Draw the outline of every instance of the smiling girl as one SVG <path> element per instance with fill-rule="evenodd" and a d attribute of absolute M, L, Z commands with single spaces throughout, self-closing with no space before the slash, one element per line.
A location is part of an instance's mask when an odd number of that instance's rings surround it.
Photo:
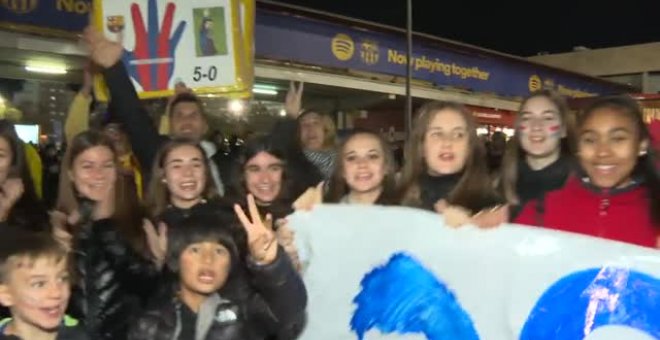
<path fill-rule="evenodd" d="M 579 233 L 650 247 L 657 247 L 660 233 L 660 176 L 654 166 L 654 151 L 650 146 L 652 142 L 648 129 L 642 119 L 642 112 L 637 102 L 626 96 L 602 98 L 593 103 L 578 119 L 578 150 L 577 154 L 581 170 L 569 179 L 564 188 L 547 194 L 541 210 L 534 208 L 535 202 L 529 202 L 517 219 L 517 223 L 543 226 L 554 229 Z"/>
<path fill-rule="evenodd" d="M 146 255 L 146 246 L 140 226 L 141 216 L 136 196 L 133 203 L 116 190 L 119 181 L 118 162 L 112 141 L 101 132 L 92 130 L 81 133 L 73 138 L 62 165 L 58 206 L 58 210 L 66 216 L 65 226 L 59 226 L 72 234 L 71 246 L 75 255 L 75 265 L 80 279 L 74 287 L 71 302 L 72 314 L 81 320 L 91 337 L 95 339 L 124 339 L 132 315 L 142 307 L 155 275 L 155 269 L 142 255 Z"/>
<path fill-rule="evenodd" d="M 390 205 L 396 203 L 395 194 L 395 164 L 393 156 L 388 144 L 379 134 L 366 130 L 358 130 L 349 135 L 339 147 L 338 164 L 335 169 L 329 187 L 328 202 L 338 202 L 352 204 L 375 204 Z"/>
<path fill-rule="evenodd" d="M 533 93 L 522 102 L 517 118 L 515 134 L 504 156 L 500 186 L 511 208 L 511 216 L 515 217 L 526 203 L 531 200 L 542 201 L 546 192 L 562 188 L 573 167 L 569 143 L 570 126 L 567 113 L 568 109 L 564 98 L 557 93 L 549 90 L 544 90 Z"/>

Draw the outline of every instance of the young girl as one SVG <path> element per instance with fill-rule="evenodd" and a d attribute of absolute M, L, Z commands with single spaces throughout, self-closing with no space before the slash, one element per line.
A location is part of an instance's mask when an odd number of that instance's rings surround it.
<path fill-rule="evenodd" d="M 542 90 L 532 94 L 522 102 L 517 118 L 515 134 L 504 156 L 500 185 L 505 197 L 511 208 L 511 216 L 515 217 L 530 199 L 541 203 L 546 192 L 562 188 L 572 169 L 571 153 L 569 145 L 569 124 L 566 104 L 564 98 L 551 90 Z"/>
<path fill-rule="evenodd" d="M 578 133 L 577 154 L 581 170 L 569 179 L 566 185 L 562 189 L 548 193 L 540 209 L 536 208 L 537 202 L 528 202 L 515 223 L 541 226 L 554 229 L 579 233 L 651 247 L 658 246 L 658 235 L 660 235 L 660 177 L 654 166 L 653 150 L 650 146 L 651 142 L 647 126 L 643 122 L 641 109 L 636 101 L 626 96 L 600 98 L 578 117 Z"/>
<path fill-rule="evenodd" d="M 163 267 L 167 243 L 167 227 L 181 225 L 181 221 L 193 215 L 233 215 L 230 205 L 219 199 L 203 149 L 194 140 L 186 138 L 175 138 L 165 143 L 157 153 L 153 168 L 146 198 L 147 211 L 150 220 L 146 220 L 143 226 L 147 237 L 153 260 L 158 267 Z M 244 237 L 237 231 L 237 238 Z"/>
<path fill-rule="evenodd" d="M 366 130 L 360 130 L 354 132 L 346 138 L 339 148 L 338 162 L 330 182 L 328 196 L 326 201 L 354 204 L 375 204 L 390 205 L 396 203 L 395 192 L 396 177 L 394 157 L 387 143 L 379 134 Z"/>
<path fill-rule="evenodd" d="M 472 115 L 464 106 L 455 103 L 434 101 L 424 105 L 420 109 L 407 145 L 407 160 L 403 169 L 401 182 L 402 192 L 402 204 L 445 213 L 447 221 L 450 225 L 459 225 L 470 223 L 470 219 L 476 215 L 499 213 L 503 210 L 498 208 L 500 201 L 492 188 L 487 166 L 485 162 L 485 151 L 476 134 L 476 128 Z M 502 223 L 502 219 L 498 218 L 493 224 Z"/>
<path fill-rule="evenodd" d="M 204 152 L 198 143 L 190 139 L 182 138 L 176 138 L 169 141 L 158 151 L 154 164 L 146 202 L 149 215 L 155 221 L 171 222 L 189 215 L 196 210 L 212 209 L 205 203 L 218 200 L 218 195 L 212 181 L 209 167 Z"/>
<path fill-rule="evenodd" d="M 298 182 L 298 170 L 288 162 L 287 152 L 278 146 L 273 136 L 258 136 L 247 142 L 239 157 L 232 176 L 234 180 L 226 198 L 233 202 L 242 202 L 244 207 L 244 199 L 249 193 L 254 196 L 258 206 L 264 215 L 270 213 L 276 218 L 282 218 L 293 212 L 292 205 L 295 199 L 308 188 L 307 181 Z"/>
<path fill-rule="evenodd" d="M 132 314 L 140 309 L 152 285 L 151 279 L 155 276 L 155 268 L 140 255 L 147 253 L 144 238 L 140 229 L 141 213 L 135 210 L 138 205 L 117 194 L 118 166 L 112 142 L 101 132 L 87 131 L 78 135 L 73 139 L 62 165 L 58 210 L 66 215 L 66 229 L 73 235 L 72 245 L 79 282 L 74 288 L 71 303 L 72 314 L 82 321 L 92 339 L 121 339 L 125 337 Z"/>

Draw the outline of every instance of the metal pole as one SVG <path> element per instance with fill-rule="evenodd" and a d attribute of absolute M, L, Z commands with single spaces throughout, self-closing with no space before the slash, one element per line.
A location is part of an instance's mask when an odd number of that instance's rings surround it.
<path fill-rule="evenodd" d="M 413 40 L 412 32 L 413 34 L 412 25 L 413 20 L 412 13 L 412 0 L 407 0 L 407 27 L 406 31 L 407 35 L 407 55 L 406 82 L 405 84 L 406 88 L 406 103 L 405 130 L 406 136 L 409 135 L 412 128 L 412 101 L 411 90 L 412 68 L 412 38 Z"/>

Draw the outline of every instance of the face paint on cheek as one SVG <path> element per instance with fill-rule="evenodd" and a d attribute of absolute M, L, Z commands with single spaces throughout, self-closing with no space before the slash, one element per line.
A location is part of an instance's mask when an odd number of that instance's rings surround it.
<path fill-rule="evenodd" d="M 550 136 L 556 138 L 561 138 L 561 126 L 559 125 L 549 126 L 548 131 L 550 132 Z"/>

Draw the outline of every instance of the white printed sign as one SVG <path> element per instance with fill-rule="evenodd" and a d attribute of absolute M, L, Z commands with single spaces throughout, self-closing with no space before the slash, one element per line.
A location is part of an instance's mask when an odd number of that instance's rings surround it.
<path fill-rule="evenodd" d="M 182 82 L 199 93 L 248 92 L 251 85 L 244 78 L 251 66 L 251 58 L 247 57 L 246 47 L 251 45 L 252 38 L 243 34 L 249 24 L 253 24 L 253 14 L 242 19 L 243 14 L 241 8 L 245 7 L 244 0 L 139 0 L 123 1 L 95 0 L 95 25 L 102 29 L 108 37 L 116 41 L 122 40 L 125 50 L 123 60 L 136 87 L 143 97 L 155 97 L 169 95 L 177 82 Z"/>

